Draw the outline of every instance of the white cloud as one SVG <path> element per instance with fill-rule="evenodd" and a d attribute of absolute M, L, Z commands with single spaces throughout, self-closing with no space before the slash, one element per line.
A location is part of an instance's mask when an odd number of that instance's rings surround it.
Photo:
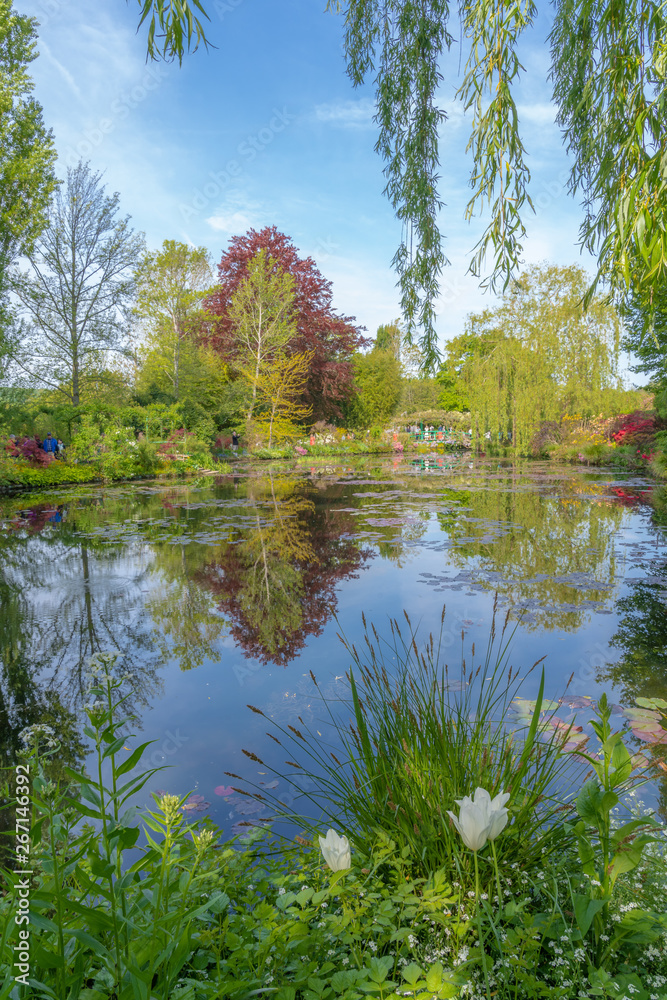
<path fill-rule="evenodd" d="M 314 120 L 344 128 L 371 128 L 373 124 L 373 116 L 375 109 L 374 101 L 368 97 L 355 101 L 344 101 L 331 104 L 321 104 L 316 106 L 314 110 Z"/>
<path fill-rule="evenodd" d="M 247 213 L 240 211 L 231 212 L 231 213 L 215 215 L 206 219 L 207 224 L 217 231 L 236 234 L 244 232 L 253 226 L 254 222 L 252 216 Z"/>
<path fill-rule="evenodd" d="M 40 51 L 53 66 L 66 82 L 79 101 L 83 100 L 82 94 L 72 75 L 62 63 L 58 60 L 53 55 L 48 45 L 41 39 L 40 46 Z"/>
<path fill-rule="evenodd" d="M 517 110 L 520 123 L 524 122 L 535 126 L 553 128 L 556 119 L 557 109 L 553 103 L 549 102 L 541 102 L 539 103 L 523 104 L 521 103 L 517 104 Z"/>

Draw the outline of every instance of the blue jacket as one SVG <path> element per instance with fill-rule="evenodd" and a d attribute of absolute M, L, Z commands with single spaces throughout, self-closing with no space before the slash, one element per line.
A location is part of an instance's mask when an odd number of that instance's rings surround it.
<path fill-rule="evenodd" d="M 57 442 L 55 438 L 48 438 L 48 437 L 44 440 L 43 447 L 45 452 L 51 452 L 55 453 L 57 450 Z"/>

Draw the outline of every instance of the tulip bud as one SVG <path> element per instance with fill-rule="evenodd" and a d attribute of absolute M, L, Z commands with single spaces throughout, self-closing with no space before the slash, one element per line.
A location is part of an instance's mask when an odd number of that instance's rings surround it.
<path fill-rule="evenodd" d="M 333 872 L 348 870 L 351 866 L 351 854 L 349 842 L 347 836 L 339 836 L 333 829 L 329 829 L 325 838 L 319 837 L 319 844 L 326 863 Z"/>
<path fill-rule="evenodd" d="M 494 840 L 506 826 L 508 821 L 508 812 L 505 806 L 510 797 L 509 793 L 500 793 L 492 799 L 485 789 L 478 787 L 472 799 L 468 796 L 456 801 L 459 806 L 459 818 L 450 811 L 448 812 L 465 845 L 473 851 L 481 850 L 488 840 Z"/>

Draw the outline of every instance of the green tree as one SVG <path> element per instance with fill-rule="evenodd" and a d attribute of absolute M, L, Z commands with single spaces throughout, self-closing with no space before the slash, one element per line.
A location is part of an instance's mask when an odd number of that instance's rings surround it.
<path fill-rule="evenodd" d="M 355 426 L 367 427 L 384 421 L 392 415 L 399 401 L 401 389 L 401 374 L 400 363 L 392 352 L 376 349 L 367 354 L 357 354 L 353 360 L 357 393 L 349 405 L 347 420 Z"/>
<path fill-rule="evenodd" d="M 586 273 L 577 266 L 536 265 L 528 269 L 521 279 L 514 281 L 500 306 L 469 317 L 466 331 L 459 346 L 459 376 L 467 388 L 469 407 L 477 440 L 486 431 L 495 439 L 510 435 L 515 450 L 525 453 L 538 423 L 543 420 L 557 420 L 566 413 L 594 414 L 604 407 L 610 391 L 618 389 L 618 357 L 620 333 L 620 319 L 615 309 L 603 297 L 595 296 L 585 311 L 582 305 L 588 279 Z"/>
<path fill-rule="evenodd" d="M 183 367 L 191 378 L 201 360 L 197 349 L 196 336 L 205 321 L 202 303 L 211 290 L 212 276 L 208 251 L 203 247 L 191 247 L 186 244 L 172 240 L 165 240 L 160 250 L 145 254 L 136 272 L 136 315 L 146 323 L 147 339 L 142 366 L 147 368 L 148 382 L 167 383 L 174 401 L 181 400 L 183 393 Z"/>
<path fill-rule="evenodd" d="M 125 352 L 126 318 L 134 287 L 133 272 L 144 246 L 143 236 L 130 229 L 129 218 L 117 218 L 119 195 L 106 196 L 100 175 L 81 162 L 76 168 L 68 169 L 66 184 L 58 190 L 49 211 L 48 226 L 27 255 L 29 271 L 14 271 L 12 284 L 18 302 L 16 331 L 10 355 L 17 371 L 31 383 L 47 386 L 78 406 L 89 380 L 98 381 L 109 367 L 109 357 Z"/>
<path fill-rule="evenodd" d="M 487 356 L 493 349 L 494 345 L 500 334 L 493 331 L 478 332 L 478 328 L 486 326 L 490 314 L 486 311 L 481 314 L 468 316 L 464 333 L 448 341 L 445 346 L 445 355 L 436 376 L 436 382 L 440 390 L 438 405 L 447 410 L 465 412 L 470 410 L 468 377 L 474 363 Z"/>
<path fill-rule="evenodd" d="M 33 84 L 26 67 L 36 58 L 36 20 L 16 13 L 10 0 L 0 0 L 0 310 L 0 333 L 7 322 L 6 297 L 8 290 L 8 269 L 18 258 L 30 252 L 46 224 L 48 204 L 57 182 L 54 173 L 56 154 L 52 134 L 43 124 L 41 107 L 31 95 Z"/>
<path fill-rule="evenodd" d="M 623 347 L 634 354 L 636 359 L 632 371 L 649 376 L 651 382 L 658 390 L 667 390 L 667 285 L 655 291 L 649 302 L 640 294 L 636 292 L 629 296 L 623 312 L 624 324 L 624 334 Z"/>
<path fill-rule="evenodd" d="M 252 418 L 256 402 L 258 387 L 262 371 L 282 353 L 296 333 L 296 321 L 293 310 L 295 294 L 293 277 L 276 265 L 276 261 L 262 248 L 248 264 L 246 277 L 233 295 L 229 312 L 232 324 L 239 370 L 246 372 L 252 387 L 252 397 L 248 412 L 248 421 Z"/>
<path fill-rule="evenodd" d="M 403 331 L 399 317 L 388 324 L 382 324 L 378 327 L 374 346 L 373 350 L 386 351 L 392 354 L 400 363 L 402 352 Z"/>

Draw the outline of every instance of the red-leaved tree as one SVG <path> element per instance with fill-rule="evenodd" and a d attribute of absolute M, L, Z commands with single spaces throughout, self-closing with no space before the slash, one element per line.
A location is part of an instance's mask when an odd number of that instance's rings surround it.
<path fill-rule="evenodd" d="M 313 352 L 309 376 L 300 403 L 313 408 L 313 421 L 335 419 L 341 415 L 341 405 L 352 395 L 354 376 L 351 358 L 356 349 L 366 343 L 360 328 L 355 326 L 353 317 L 340 316 L 333 311 L 331 283 L 323 277 L 312 258 L 300 258 L 291 239 L 272 225 L 258 232 L 251 228 L 245 236 L 233 237 L 218 266 L 219 286 L 205 305 L 216 318 L 206 333 L 211 345 L 233 366 L 236 354 L 234 328 L 229 312 L 233 295 L 246 277 L 249 261 L 263 248 L 276 262 L 276 266 L 293 276 L 295 285 L 296 334 L 287 347 L 290 353 Z"/>

